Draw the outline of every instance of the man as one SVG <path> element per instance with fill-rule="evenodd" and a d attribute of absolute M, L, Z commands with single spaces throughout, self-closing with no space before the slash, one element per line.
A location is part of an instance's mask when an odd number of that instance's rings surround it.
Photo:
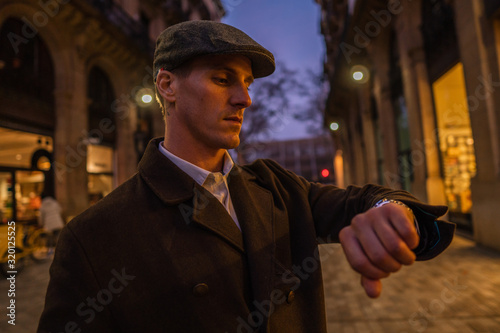
<path fill-rule="evenodd" d="M 361 275 L 363 288 L 370 297 L 377 297 L 381 291 L 380 279 L 419 259 L 430 259 L 445 249 L 451 241 L 454 226 L 436 219 L 446 212 L 446 207 L 423 204 L 407 193 L 373 185 L 343 189 L 308 182 L 269 160 L 259 160 L 248 166 L 235 165 L 226 150 L 238 146 L 244 111 L 251 103 L 248 90 L 254 79 L 274 72 L 274 59 L 271 53 L 242 32 L 228 25 L 207 21 L 182 23 L 168 28 L 158 38 L 154 61 L 157 95 L 165 115 L 165 137 L 151 141 L 140 163 L 137 174 L 95 205 L 68 224 L 61 235 L 52 267 L 45 308 L 39 324 L 40 332 L 326 332 L 322 279 L 318 251 L 318 242 L 341 242 L 348 261 Z"/>

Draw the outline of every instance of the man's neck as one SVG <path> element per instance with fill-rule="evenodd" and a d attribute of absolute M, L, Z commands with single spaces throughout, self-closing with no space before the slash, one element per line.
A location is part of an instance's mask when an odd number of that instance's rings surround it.
<path fill-rule="evenodd" d="M 164 148 L 168 150 L 171 153 L 182 159 L 191 163 L 205 170 L 212 172 L 219 172 L 223 170 L 224 157 L 226 150 L 222 149 L 208 151 L 205 149 L 195 150 L 197 149 L 176 148 L 176 146 L 169 144 L 166 140 L 163 143 Z"/>

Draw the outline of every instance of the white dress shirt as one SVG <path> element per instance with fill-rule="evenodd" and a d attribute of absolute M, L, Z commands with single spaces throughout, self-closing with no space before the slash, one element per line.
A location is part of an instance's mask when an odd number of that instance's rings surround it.
<path fill-rule="evenodd" d="M 163 140 L 159 145 L 160 152 L 170 159 L 174 164 L 191 177 L 200 185 L 207 190 L 218 199 L 228 212 L 240 230 L 241 230 L 231 199 L 227 183 L 227 179 L 230 172 L 234 165 L 234 161 L 226 150 L 224 157 L 224 163 L 222 172 L 211 172 L 197 166 L 169 152 L 163 145 Z"/>

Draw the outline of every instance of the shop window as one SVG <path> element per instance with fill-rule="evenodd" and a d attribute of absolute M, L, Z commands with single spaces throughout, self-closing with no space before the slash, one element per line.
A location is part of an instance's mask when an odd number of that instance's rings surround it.
<path fill-rule="evenodd" d="M 16 218 L 18 222 L 25 222 L 36 223 L 38 216 L 41 203 L 41 194 L 44 188 L 44 173 L 40 171 L 16 171 L 15 176 L 16 180 L 15 185 L 16 207 Z"/>
<path fill-rule="evenodd" d="M 48 136 L 12 130 L 0 127 L 0 221 L 4 223 L 8 220 L 13 220 L 21 222 L 36 223 L 40 201 L 40 194 L 45 190 L 49 195 L 54 193 L 53 183 L 52 154 L 53 148 L 53 138 Z"/>
<path fill-rule="evenodd" d="M 462 63 L 458 63 L 432 84 L 436 110 L 439 142 L 444 177 L 445 191 L 448 204 L 451 213 L 462 214 L 470 214 L 472 205 L 470 185 L 471 187 L 471 180 L 476 174 L 476 165 L 472 132 L 466 94 L 465 82 Z"/>
<path fill-rule="evenodd" d="M 88 145 L 87 160 L 88 184 L 89 202 L 92 204 L 98 201 L 112 191 L 113 187 L 113 168 L 114 152 L 112 148 L 110 147 L 98 145 Z"/>
<path fill-rule="evenodd" d="M 45 176 L 43 172 L 39 171 L 12 171 L 10 172 L 0 172 L 0 221 L 3 223 L 13 220 L 17 222 L 23 222 L 36 224 L 39 214 L 39 210 L 41 203 L 41 194 L 44 189 L 45 181 Z"/>

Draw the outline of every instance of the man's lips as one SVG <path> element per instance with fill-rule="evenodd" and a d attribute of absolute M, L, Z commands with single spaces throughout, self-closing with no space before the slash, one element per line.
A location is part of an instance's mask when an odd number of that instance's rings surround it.
<path fill-rule="evenodd" d="M 224 118 L 224 120 L 232 121 L 237 122 L 241 124 L 242 124 L 243 118 L 238 116 L 232 116 Z"/>

